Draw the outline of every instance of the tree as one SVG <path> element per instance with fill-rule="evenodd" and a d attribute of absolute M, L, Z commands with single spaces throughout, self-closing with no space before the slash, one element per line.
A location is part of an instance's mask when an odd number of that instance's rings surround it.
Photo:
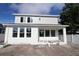
<path fill-rule="evenodd" d="M 69 25 L 69 27 L 67 29 L 67 33 L 76 33 L 77 30 L 79 30 L 79 4 L 67 3 L 69 4 L 65 4 L 65 7 L 64 5 L 63 10 L 60 15 L 60 19 L 61 19 L 60 23 L 65 25 Z"/>
<path fill-rule="evenodd" d="M 0 26 L 0 34 L 2 31 L 3 25 L 1 23 Z"/>

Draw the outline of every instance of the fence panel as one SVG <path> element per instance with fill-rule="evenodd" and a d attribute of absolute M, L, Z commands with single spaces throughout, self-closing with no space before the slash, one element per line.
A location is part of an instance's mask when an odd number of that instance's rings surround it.
<path fill-rule="evenodd" d="M 71 43 L 75 44 L 79 44 L 79 34 L 75 34 L 71 35 L 73 34 L 68 35 L 67 33 L 67 40 L 68 44 L 72 44 Z M 65 41 L 63 39 L 63 35 L 59 35 L 59 39 L 62 41 Z"/>
<path fill-rule="evenodd" d="M 4 40 L 5 34 L 0 34 L 0 42 L 4 42 Z"/>

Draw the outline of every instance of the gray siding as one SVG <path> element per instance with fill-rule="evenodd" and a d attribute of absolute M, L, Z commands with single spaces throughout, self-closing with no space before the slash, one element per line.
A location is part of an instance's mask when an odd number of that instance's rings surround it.
<path fill-rule="evenodd" d="M 3 42 L 4 40 L 5 34 L 0 34 L 0 42 Z"/>

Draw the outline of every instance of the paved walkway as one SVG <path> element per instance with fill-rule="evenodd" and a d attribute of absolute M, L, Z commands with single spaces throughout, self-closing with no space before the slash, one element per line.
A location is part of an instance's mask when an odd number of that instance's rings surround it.
<path fill-rule="evenodd" d="M 9 46 L 5 48 L 0 48 L 0 55 L 3 56 L 79 56 L 79 48 L 77 47 L 66 46 L 65 44 L 65 46 L 61 46 L 55 45 L 50 47 L 46 46 L 41 46 L 43 47 L 38 46 L 24 45 L 12 45 L 14 46 Z"/>

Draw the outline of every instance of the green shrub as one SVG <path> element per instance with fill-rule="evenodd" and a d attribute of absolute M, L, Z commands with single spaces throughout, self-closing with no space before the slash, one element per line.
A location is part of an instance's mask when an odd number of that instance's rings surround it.
<path fill-rule="evenodd" d="M 12 45 L 8 44 L 6 45 L 4 45 L 3 48 L 5 48 Z"/>

